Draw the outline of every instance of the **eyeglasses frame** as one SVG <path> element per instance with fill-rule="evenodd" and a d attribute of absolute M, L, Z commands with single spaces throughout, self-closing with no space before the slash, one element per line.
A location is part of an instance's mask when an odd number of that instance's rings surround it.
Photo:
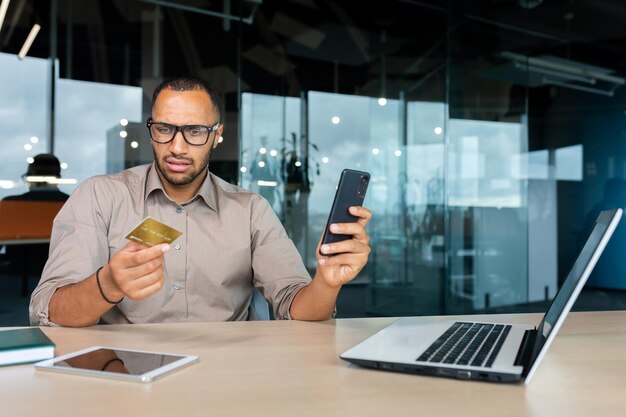
<path fill-rule="evenodd" d="M 213 126 L 197 124 L 189 125 L 184 125 L 180 126 L 169 123 L 155 121 L 150 118 L 148 118 L 146 122 L 146 126 L 149 132 L 151 140 L 159 144 L 167 144 L 173 141 L 179 131 L 183 138 L 186 143 L 192 146 L 203 146 L 207 144 L 209 140 L 211 133 L 217 131 L 222 123 L 216 122 Z M 186 137 L 183 130 L 190 127 L 204 127 L 208 129 L 208 133 L 206 139 L 204 143 L 200 144 L 191 143 Z M 167 141 L 163 142 L 158 141 L 154 139 L 152 134 L 151 126 L 155 124 L 161 124 L 173 128 L 174 132 L 171 139 Z"/>

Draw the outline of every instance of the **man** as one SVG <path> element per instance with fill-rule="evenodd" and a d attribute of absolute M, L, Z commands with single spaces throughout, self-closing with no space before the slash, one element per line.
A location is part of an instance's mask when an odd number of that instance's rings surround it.
<path fill-rule="evenodd" d="M 28 192 L 18 195 L 7 196 L 1 201 L 12 201 L 27 202 L 33 209 L 31 213 L 46 218 L 54 213 L 42 213 L 42 209 L 46 211 L 51 210 L 36 202 L 59 202 L 59 205 L 68 199 L 69 195 L 60 191 L 57 185 L 49 179 L 61 177 L 61 166 L 57 157 L 51 154 L 38 154 L 33 158 L 33 162 L 28 165 L 27 172 L 23 175 L 29 188 Z M 10 262 L 12 271 L 22 273 L 22 290 L 23 296 L 28 296 L 28 275 L 40 276 L 49 253 L 49 245 L 45 243 L 6 246 L 6 257 Z"/>
<path fill-rule="evenodd" d="M 69 195 L 59 190 L 58 186 L 45 177 L 51 177 L 57 179 L 61 177 L 61 166 L 57 157 L 51 154 L 38 154 L 33 158 L 33 162 L 28 165 L 27 171 L 22 178 L 25 177 L 30 191 L 20 195 L 8 196 L 2 200 L 21 201 L 55 201 L 59 202 L 66 201 Z M 28 178 L 41 177 L 41 180 L 33 181 Z"/>
<path fill-rule="evenodd" d="M 359 218 L 358 222 L 331 226 L 331 232 L 353 235 L 351 240 L 322 247 L 315 278 L 311 280 L 298 253 L 268 203 L 258 195 L 226 183 L 208 171 L 210 155 L 223 131 L 219 94 L 210 86 L 197 79 L 180 78 L 163 82 L 154 92 L 151 117 L 148 122 L 155 159 L 153 164 L 131 168 L 115 175 L 97 176 L 83 182 L 74 192 L 55 220 L 52 236 L 50 256 L 40 282 L 31 299 L 29 320 L 35 325 L 87 326 L 102 321 L 108 323 L 244 320 L 250 318 L 249 305 L 253 287 L 257 287 L 270 302 L 278 319 L 323 320 L 332 316 L 337 295 L 342 285 L 354 278 L 366 263 L 369 252 L 369 239 L 365 227 L 372 214 L 363 207 L 352 207 L 350 212 Z M 148 214 L 184 233 L 172 246 L 163 244 L 146 248 L 123 237 Z"/>

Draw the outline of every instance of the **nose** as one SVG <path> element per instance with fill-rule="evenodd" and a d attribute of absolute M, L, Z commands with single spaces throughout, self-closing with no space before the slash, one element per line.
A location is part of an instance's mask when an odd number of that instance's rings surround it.
<path fill-rule="evenodd" d="M 181 131 L 177 131 L 173 139 L 170 143 L 169 149 L 172 154 L 178 155 L 185 154 L 187 150 L 187 144 L 185 140 Z"/>

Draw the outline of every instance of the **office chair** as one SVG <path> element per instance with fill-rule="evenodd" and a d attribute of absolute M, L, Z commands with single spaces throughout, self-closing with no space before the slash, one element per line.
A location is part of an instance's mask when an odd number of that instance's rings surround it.
<path fill-rule="evenodd" d="M 270 305 L 259 290 L 255 288 L 252 294 L 251 303 L 252 309 L 254 313 L 254 320 L 272 320 Z"/>

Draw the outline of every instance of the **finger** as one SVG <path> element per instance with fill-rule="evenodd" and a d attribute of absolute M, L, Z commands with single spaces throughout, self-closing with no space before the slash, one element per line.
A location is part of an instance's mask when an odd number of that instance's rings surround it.
<path fill-rule="evenodd" d="M 359 218 L 357 221 L 360 224 L 364 226 L 369 222 L 372 216 L 372 213 L 367 209 L 361 206 L 351 206 L 349 209 L 350 214 Z"/>
<path fill-rule="evenodd" d="M 150 260 L 142 264 L 138 265 L 134 265 L 126 268 L 124 272 L 126 276 L 131 277 L 131 279 L 136 279 L 140 277 L 145 276 L 154 272 L 162 268 L 163 262 L 163 256 L 161 256 Z"/>
<path fill-rule="evenodd" d="M 132 300 L 139 301 L 144 299 L 160 291 L 163 286 L 164 282 L 160 281 L 156 283 L 147 287 L 138 290 L 128 297 L 132 299 Z"/>
<path fill-rule="evenodd" d="M 331 233 L 337 234 L 352 235 L 355 239 L 363 241 L 368 241 L 368 236 L 365 228 L 361 223 L 341 223 L 331 224 L 330 229 Z"/>
<path fill-rule="evenodd" d="M 321 257 L 320 251 L 320 247 L 323 240 L 324 233 L 323 231 L 321 236 L 316 247 L 315 254 L 318 259 Z"/>
<path fill-rule="evenodd" d="M 368 245 L 362 242 L 355 239 L 351 239 L 343 241 L 330 244 L 326 244 L 321 246 L 321 252 L 325 255 L 329 255 L 341 253 L 358 253 L 367 252 L 368 248 Z"/>
<path fill-rule="evenodd" d="M 153 259 L 157 258 L 161 256 L 170 249 L 170 244 L 159 244 L 134 253 L 131 260 L 135 265 L 140 265 L 145 263 Z"/>
<path fill-rule="evenodd" d="M 142 276 L 129 280 L 126 284 L 125 292 L 131 294 L 135 294 L 141 291 L 146 288 L 150 287 L 160 282 L 163 283 L 164 279 L 163 269 L 158 269 L 158 270 Z"/>
<path fill-rule="evenodd" d="M 330 257 L 326 257 L 322 265 L 326 267 L 327 266 L 343 266 L 348 267 L 354 271 L 360 271 L 366 263 L 368 257 L 364 254 L 356 254 L 348 253 L 346 254 L 338 254 Z"/>
<path fill-rule="evenodd" d="M 121 250 L 122 251 L 131 252 L 135 252 L 140 251 L 147 248 L 145 246 L 133 241 L 129 241 Z"/>

